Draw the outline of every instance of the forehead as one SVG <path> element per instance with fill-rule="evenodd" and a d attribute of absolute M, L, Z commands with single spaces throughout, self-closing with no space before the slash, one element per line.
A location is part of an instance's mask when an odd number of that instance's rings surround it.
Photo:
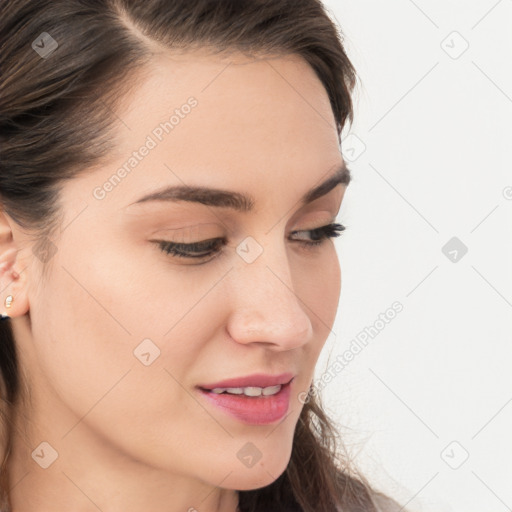
<path fill-rule="evenodd" d="M 315 147 L 324 150 L 326 145 L 338 145 L 335 123 L 327 93 L 312 68 L 300 56 L 290 55 L 279 57 L 248 57 L 238 54 L 210 55 L 204 52 L 176 55 L 163 53 L 154 57 L 138 80 L 139 85 L 125 98 L 117 114 L 128 128 L 120 131 L 119 149 L 129 151 L 137 138 L 150 133 L 162 123 L 169 121 L 173 113 L 180 110 L 192 96 L 198 103 L 189 113 L 181 113 L 179 124 L 172 127 L 171 137 L 165 137 L 165 146 L 175 152 L 185 147 L 189 150 L 192 136 L 196 137 L 195 143 L 206 149 L 221 148 L 237 155 L 237 149 L 264 148 L 269 152 L 295 140 L 295 151 L 300 152 L 301 145 L 311 152 Z"/>
<path fill-rule="evenodd" d="M 129 95 L 123 98 L 116 113 L 120 121 L 112 165 L 102 171 L 106 175 L 94 177 L 96 186 L 129 160 L 133 152 L 146 145 L 151 147 L 110 195 L 120 207 L 138 199 L 144 191 L 150 191 L 161 185 L 197 185 L 253 191 L 255 195 L 269 193 L 272 188 L 296 196 L 323 179 L 342 162 L 334 118 L 325 88 L 311 67 L 299 56 L 249 58 L 240 54 L 212 55 L 203 52 L 177 55 L 164 53 L 155 56 L 149 65 L 137 76 L 132 77 L 136 84 Z"/>

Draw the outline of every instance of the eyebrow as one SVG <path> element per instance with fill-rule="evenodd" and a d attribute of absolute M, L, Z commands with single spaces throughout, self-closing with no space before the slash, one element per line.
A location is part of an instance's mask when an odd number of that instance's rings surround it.
<path fill-rule="evenodd" d="M 145 195 L 130 205 L 144 203 L 150 201 L 180 201 L 195 202 L 209 206 L 229 208 L 241 212 L 249 212 L 253 210 L 255 201 L 252 196 L 238 192 L 200 186 L 182 185 L 180 186 L 169 186 Z M 351 180 L 351 170 L 343 163 L 337 167 L 336 171 L 324 181 L 310 190 L 299 200 L 301 206 L 308 204 L 328 193 L 340 184 L 348 185 Z"/>

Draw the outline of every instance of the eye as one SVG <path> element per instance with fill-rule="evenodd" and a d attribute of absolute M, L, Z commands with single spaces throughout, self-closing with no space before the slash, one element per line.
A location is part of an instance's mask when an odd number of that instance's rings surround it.
<path fill-rule="evenodd" d="M 325 226 L 312 230 L 296 231 L 292 233 L 313 233 L 313 240 L 309 241 L 300 241 L 301 246 L 308 249 L 316 247 L 321 245 L 327 241 L 328 239 L 340 236 L 341 232 L 347 228 L 345 226 L 337 223 L 332 223 Z"/>
<path fill-rule="evenodd" d="M 225 238 L 217 238 L 188 244 L 178 243 L 167 241 L 155 241 L 161 250 L 167 254 L 180 258 L 195 259 L 203 260 L 205 258 L 217 255 L 220 251 L 221 247 L 226 244 Z M 312 235 L 311 239 L 307 241 L 301 240 L 297 241 L 302 248 L 310 250 L 318 247 L 324 244 L 328 239 L 340 236 L 340 233 L 346 229 L 342 224 L 332 223 L 312 230 L 293 231 L 292 234 L 301 233 L 308 233 Z M 214 258 L 210 258 L 209 261 Z"/>
<path fill-rule="evenodd" d="M 158 244 L 161 249 L 166 253 L 179 257 L 197 259 L 202 259 L 219 251 L 221 246 L 225 244 L 225 239 L 221 238 L 217 238 L 209 240 L 187 244 L 164 241 L 159 241 Z"/>

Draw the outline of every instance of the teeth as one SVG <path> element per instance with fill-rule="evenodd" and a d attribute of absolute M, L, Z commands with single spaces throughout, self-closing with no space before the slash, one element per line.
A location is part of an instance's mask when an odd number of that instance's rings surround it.
<path fill-rule="evenodd" d="M 276 385 L 263 388 L 259 387 L 232 388 L 215 388 L 210 391 L 214 393 L 219 394 L 226 392 L 230 394 L 240 395 L 243 394 L 247 396 L 253 397 L 262 396 L 260 395 L 267 396 L 277 394 L 281 389 L 282 385 Z"/>
<path fill-rule="evenodd" d="M 283 385 L 275 385 L 277 386 L 272 386 L 265 388 L 262 389 L 262 394 L 265 396 L 273 395 L 278 393 L 281 390 L 282 386 Z"/>

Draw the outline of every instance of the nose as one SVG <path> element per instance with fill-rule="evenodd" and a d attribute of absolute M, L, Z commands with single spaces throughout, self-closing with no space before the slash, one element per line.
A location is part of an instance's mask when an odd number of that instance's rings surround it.
<path fill-rule="evenodd" d="M 232 312 L 228 320 L 228 332 L 235 341 L 242 344 L 255 343 L 267 344 L 274 350 L 281 351 L 294 349 L 302 346 L 312 339 L 313 329 L 307 306 L 307 297 L 302 298 L 297 293 L 289 263 L 284 250 L 275 255 L 269 255 L 269 251 L 265 251 L 257 260 L 249 264 L 242 261 L 230 274 L 229 293 L 231 297 Z M 301 294 L 307 293 L 307 289 L 301 288 Z M 294 277 L 300 281 L 300 275 Z"/>

